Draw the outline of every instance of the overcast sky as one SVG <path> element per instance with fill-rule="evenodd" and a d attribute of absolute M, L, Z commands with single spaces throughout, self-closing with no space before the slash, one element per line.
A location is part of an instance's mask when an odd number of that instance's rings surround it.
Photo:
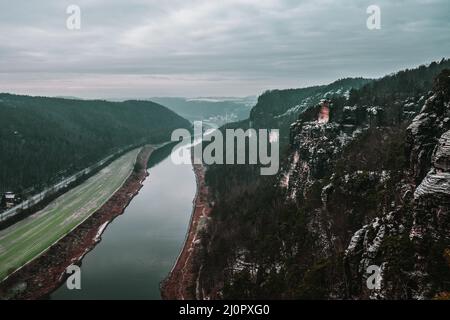
<path fill-rule="evenodd" d="M 299 87 L 330 82 L 346 76 L 378 77 L 394 71 L 450 56 L 450 0 L 382 0 L 376 1 L 354 0 L 292 0 L 286 1 L 264 0 L 87 0 L 0 0 L 0 91 L 38 95 L 61 95 L 91 98 L 106 98 L 166 96 L 234 96 L 257 95 L 267 89 Z M 66 28 L 67 8 L 71 3 L 81 7 L 81 30 L 70 30 Z M 367 7 L 375 3 L 381 8 L 381 30 L 370 30 L 366 27 Z"/>

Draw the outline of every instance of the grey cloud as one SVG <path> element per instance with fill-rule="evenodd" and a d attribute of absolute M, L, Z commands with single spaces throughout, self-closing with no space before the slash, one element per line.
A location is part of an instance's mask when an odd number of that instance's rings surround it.
<path fill-rule="evenodd" d="M 382 30 L 370 31 L 366 28 L 366 9 L 373 1 L 327 0 L 287 1 L 265 0 L 190 0 L 178 1 L 132 0 L 127 1 L 111 0 L 59 0 L 35 1 L 17 0 L 13 2 L 0 2 L 0 91 L 13 91 L 21 93 L 110 97 L 120 95 L 144 97 L 154 95 L 238 95 L 257 94 L 266 89 L 277 87 L 295 87 L 326 82 L 346 76 L 364 76 L 375 77 L 403 68 L 450 56 L 449 2 L 445 0 L 377 1 L 381 8 Z M 65 28 L 65 8 L 72 3 L 78 4 L 82 11 L 82 30 L 70 31 Z M 36 74 L 42 74 L 41 84 L 33 80 Z"/>

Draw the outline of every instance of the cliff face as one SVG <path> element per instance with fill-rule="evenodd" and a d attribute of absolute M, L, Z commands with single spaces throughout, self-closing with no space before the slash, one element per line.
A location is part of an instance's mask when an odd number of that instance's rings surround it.
<path fill-rule="evenodd" d="M 328 123 L 319 121 L 321 105 L 313 106 L 303 111 L 290 127 L 289 146 L 278 176 L 266 180 L 250 175 L 257 170 L 210 167 L 207 173 L 215 203 L 211 216 L 210 240 L 203 259 L 204 271 L 200 283 L 207 296 L 229 298 L 410 299 L 449 297 L 450 287 L 450 173 L 449 169 L 450 131 L 450 71 L 443 71 L 436 80 L 432 91 L 425 86 L 421 89 L 399 93 L 393 88 L 388 100 L 386 92 L 399 79 L 391 78 L 377 82 L 369 89 L 364 88 L 347 99 L 331 98 Z M 373 269 L 379 275 L 373 288 Z"/>
<path fill-rule="evenodd" d="M 338 97 L 348 97 L 349 93 L 352 89 L 357 89 L 372 81 L 371 79 L 357 78 L 348 78 L 339 80 L 327 85 L 309 87 L 298 89 L 277 90 L 267 91 L 259 97 L 257 103 L 250 113 L 250 120 L 255 128 L 276 128 L 280 130 L 282 143 L 286 142 L 288 136 L 290 124 L 296 120 L 301 113 L 325 98 Z"/>
<path fill-rule="evenodd" d="M 406 129 L 381 126 L 386 119 L 379 117 L 378 107 L 344 106 L 340 117 L 333 122 L 322 124 L 318 121 L 305 121 L 301 118 L 291 126 L 291 146 L 290 157 L 281 175 L 280 185 L 287 190 L 287 198 L 295 201 L 298 207 L 309 207 L 308 231 L 317 240 L 310 253 L 318 259 L 326 259 L 337 265 L 335 257 L 342 256 L 342 275 L 332 275 L 335 283 L 328 288 L 328 297 L 405 299 L 410 298 L 432 298 L 448 290 L 448 267 L 445 260 L 450 244 L 450 220 L 449 216 L 450 200 L 450 110 L 447 90 L 450 86 L 436 84 L 434 92 L 429 94 L 421 110 Z M 390 143 L 402 137 L 402 130 L 406 131 L 405 144 L 406 163 L 386 164 L 382 157 L 391 157 Z M 380 269 L 381 289 L 369 290 L 366 283 L 371 273 L 367 269 L 373 265 Z M 403 102 L 403 117 L 400 121 L 406 124 L 411 114 L 412 99 Z M 320 201 L 313 202 L 314 194 L 320 194 Z M 440 76 L 441 82 L 449 81 L 445 74 Z M 373 162 L 364 161 L 364 157 L 373 158 Z"/>
<path fill-rule="evenodd" d="M 340 120 L 322 124 L 317 121 L 305 121 L 301 118 L 291 126 L 291 155 L 280 176 L 280 186 L 286 189 L 287 199 L 296 203 L 296 207 L 307 212 L 307 231 L 315 241 L 308 250 L 315 264 L 325 260 L 331 266 L 324 272 L 331 282 L 322 298 L 349 297 L 351 293 L 348 287 L 359 281 L 360 274 L 353 280 L 347 281 L 342 259 L 349 243 L 361 254 L 361 247 L 358 242 L 368 228 L 358 229 L 376 216 L 372 224 L 376 230 L 372 237 L 374 241 L 370 245 L 366 243 L 367 251 L 360 260 L 375 254 L 386 229 L 378 226 L 380 212 L 388 213 L 396 199 L 397 189 L 395 193 L 390 192 L 396 189 L 395 183 L 399 178 L 398 169 L 384 166 L 383 152 L 394 144 L 390 135 L 398 135 L 397 130 L 379 127 L 381 120 L 373 117 L 375 108 L 370 106 L 344 106 Z M 368 265 L 364 262 L 355 266 L 357 271 L 365 269 Z"/>
<path fill-rule="evenodd" d="M 447 71 L 438 78 L 434 93 L 427 99 L 421 111 L 414 119 L 407 129 L 407 145 L 406 152 L 409 157 L 403 179 L 397 185 L 397 189 L 403 192 L 402 196 L 391 211 L 386 210 L 386 214 L 381 215 L 355 232 L 345 253 L 350 296 L 366 296 L 388 298 L 431 298 L 445 295 L 449 288 L 449 270 L 448 259 L 450 240 L 450 174 L 449 170 L 450 148 L 450 127 L 449 122 L 450 112 L 448 91 L 450 87 Z M 380 290 L 370 291 L 364 288 L 365 270 L 370 265 L 382 265 L 382 278 Z"/>

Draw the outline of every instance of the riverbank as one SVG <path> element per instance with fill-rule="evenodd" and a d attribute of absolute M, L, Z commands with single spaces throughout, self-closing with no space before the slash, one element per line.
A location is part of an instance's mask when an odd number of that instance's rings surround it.
<path fill-rule="evenodd" d="M 12 274 L 0 284 L 0 298 L 12 299 L 34 299 L 45 298 L 54 290 L 59 287 L 66 277 L 65 271 L 67 267 L 72 264 L 79 264 L 86 253 L 93 249 L 100 239 L 101 234 L 109 223 L 122 213 L 132 199 L 140 190 L 143 182 L 148 174 L 146 169 L 146 165 L 150 155 L 155 148 L 150 146 L 145 146 L 139 153 L 136 160 L 137 165 L 123 185 L 98 210 L 82 223 L 37 258 Z"/>
<path fill-rule="evenodd" d="M 202 232 L 207 228 L 208 221 L 210 218 L 211 208 L 208 201 L 208 189 L 205 183 L 205 167 L 201 164 L 193 164 L 193 170 L 196 176 L 197 188 L 197 192 L 194 200 L 190 223 L 189 227 L 183 247 L 171 271 L 167 277 L 161 284 L 161 298 L 168 300 L 174 300 L 197 299 L 201 298 L 201 293 L 198 287 L 198 279 L 201 267 L 201 262 L 199 259 L 203 246 L 201 236 Z"/>

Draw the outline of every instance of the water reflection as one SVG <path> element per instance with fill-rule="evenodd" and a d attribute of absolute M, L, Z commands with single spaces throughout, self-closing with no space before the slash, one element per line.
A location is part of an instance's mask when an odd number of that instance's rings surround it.
<path fill-rule="evenodd" d="M 148 165 L 150 174 L 140 192 L 132 201 L 123 214 L 114 220 L 107 228 L 100 243 L 83 260 L 81 271 L 81 290 L 68 290 L 65 284 L 51 295 L 51 299 L 160 299 L 159 285 L 161 280 L 168 274 L 182 246 L 188 225 L 196 188 L 195 178 L 191 165 L 174 165 L 169 155 L 174 144 L 165 146 L 153 153 Z M 182 147 L 190 149 L 188 145 Z"/>

